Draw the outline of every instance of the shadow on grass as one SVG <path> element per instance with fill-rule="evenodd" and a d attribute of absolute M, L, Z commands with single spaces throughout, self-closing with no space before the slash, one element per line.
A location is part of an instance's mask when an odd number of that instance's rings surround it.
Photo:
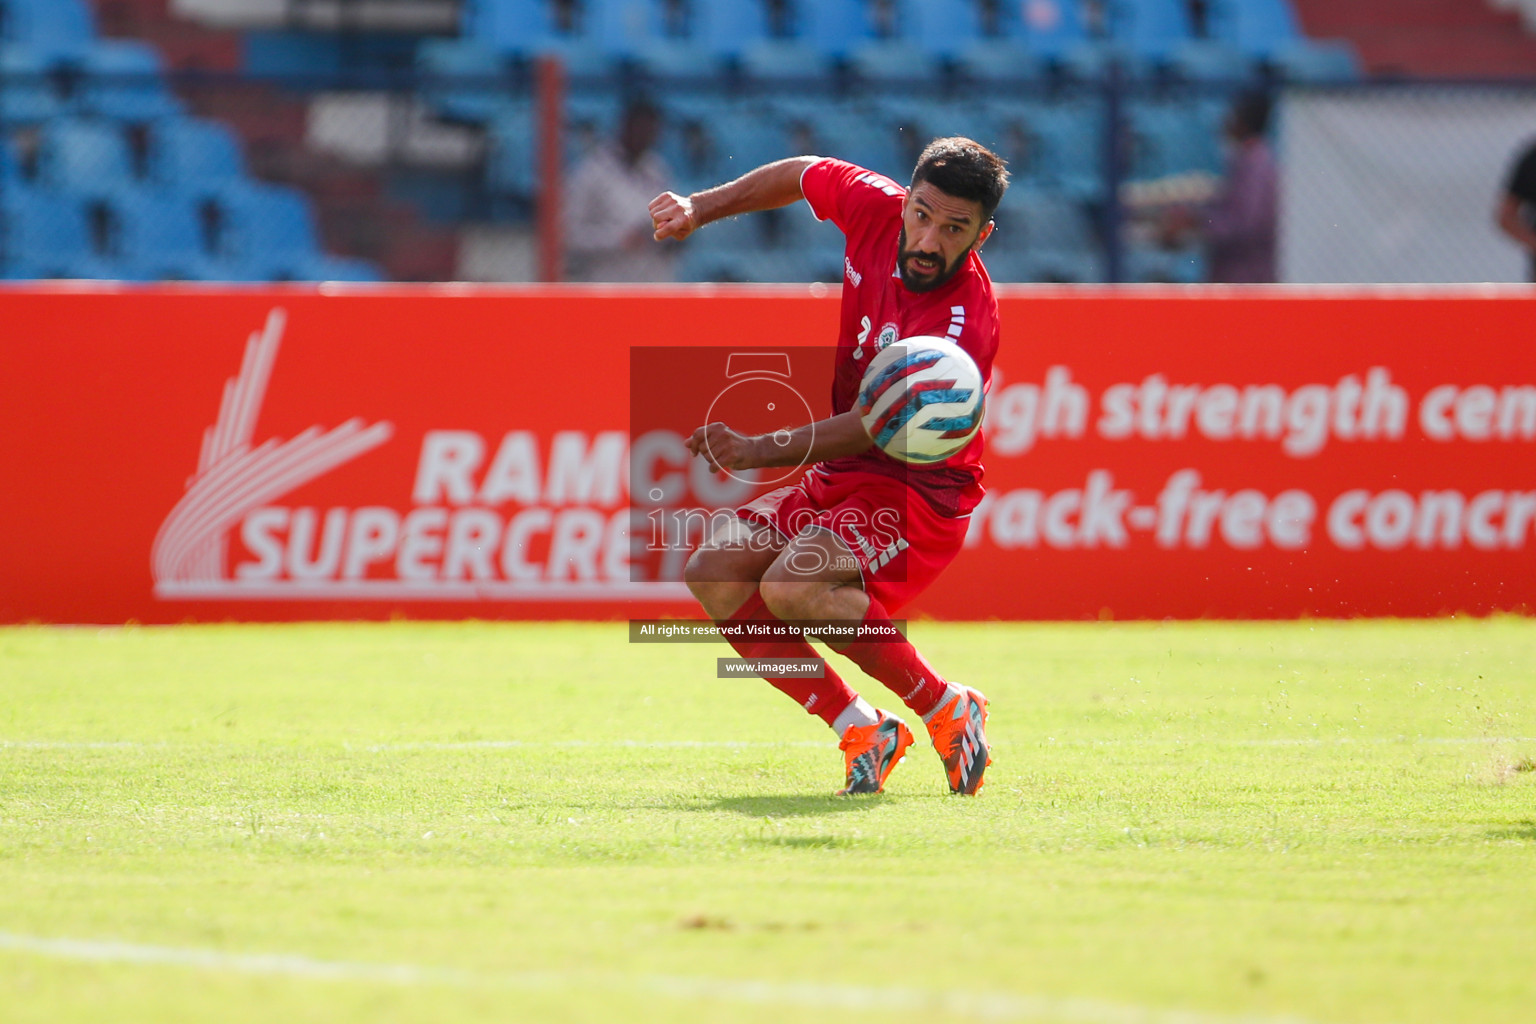
<path fill-rule="evenodd" d="M 830 794 L 822 795 L 790 794 L 785 795 L 733 797 L 723 798 L 700 808 L 712 811 L 728 811 L 756 818 L 813 817 L 867 810 L 885 801 L 886 797 L 882 794 L 845 797 Z"/>
<path fill-rule="evenodd" d="M 1504 840 L 1520 840 L 1532 842 L 1536 842 L 1536 820 L 1526 820 L 1503 827 L 1490 829 L 1487 834 L 1490 839 Z"/>

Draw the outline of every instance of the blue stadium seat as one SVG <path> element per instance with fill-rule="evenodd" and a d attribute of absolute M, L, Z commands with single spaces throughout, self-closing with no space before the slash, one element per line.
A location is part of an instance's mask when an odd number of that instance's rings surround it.
<path fill-rule="evenodd" d="M 7 18 L 4 26 L 9 40 L 21 43 L 50 62 L 59 59 L 75 59 L 84 54 L 94 42 L 97 33 L 92 10 L 83 0 L 6 0 Z"/>
<path fill-rule="evenodd" d="M 761 259 L 760 252 L 762 247 L 761 222 L 753 216 L 729 218 L 712 223 L 684 240 L 678 268 L 678 279 L 684 281 L 756 281 Z"/>
<path fill-rule="evenodd" d="M 903 181 L 910 175 L 911 163 L 903 167 L 894 126 L 865 104 L 849 100 L 824 98 L 794 107 L 777 100 L 775 105 L 787 121 L 798 118 L 807 122 L 818 140 L 824 143 L 824 151 L 818 155 L 837 157 Z"/>
<path fill-rule="evenodd" d="M 1187 40 L 1175 48 L 1168 56 L 1167 65 L 1172 76 L 1182 82 L 1224 84 L 1240 87 L 1250 84 L 1258 78 L 1259 65 L 1241 51 L 1225 43 L 1215 40 Z"/>
<path fill-rule="evenodd" d="M 1103 280 L 1100 257 L 1095 253 L 1082 252 L 997 250 L 990 243 L 982 253 L 983 262 L 993 281 L 999 283 L 1074 284 L 1096 283 Z"/>
<path fill-rule="evenodd" d="M 864 41 L 874 37 L 873 29 L 863 0 L 795 0 L 794 20 L 797 36 L 831 58 L 841 59 Z"/>
<path fill-rule="evenodd" d="M 1073 199 L 1058 192 L 1024 188 L 1009 188 L 999 209 L 1000 231 L 1004 226 L 1012 236 L 1011 246 L 1035 252 L 1052 251 L 1081 254 L 1097 252 L 1098 245 L 1091 224 L 1081 205 Z"/>
<path fill-rule="evenodd" d="M 1187 6 L 1184 0 L 1118 0 L 1109 6 L 1109 22 L 1110 36 L 1137 55 L 1154 60 L 1163 60 L 1182 43 L 1194 37 Z"/>
<path fill-rule="evenodd" d="M 309 202 L 303 194 L 289 187 L 253 183 L 226 191 L 221 200 L 227 220 L 230 245 L 224 259 L 264 280 L 317 280 L 370 282 L 382 279 L 377 267 L 368 261 L 327 256 L 320 251 Z"/>
<path fill-rule="evenodd" d="M 565 119 L 568 136 L 572 127 L 580 125 L 590 125 L 602 139 L 612 139 L 619 126 L 624 106 L 624 100 L 612 90 L 600 88 L 593 90 L 573 90 L 566 95 Z M 575 141 L 567 137 L 567 143 Z"/>
<path fill-rule="evenodd" d="M 870 153 L 868 165 L 904 185 L 910 180 L 911 174 L 924 147 L 935 138 L 955 134 L 960 128 L 959 119 L 946 104 L 910 97 L 904 100 L 893 99 L 873 105 L 870 112 L 871 124 L 878 131 L 867 135 L 863 144 Z"/>
<path fill-rule="evenodd" d="M 487 126 L 488 153 L 486 166 L 487 186 L 493 193 L 527 197 L 535 192 L 535 168 L 537 164 L 537 143 L 534 108 L 530 99 L 507 99 L 501 103 Z"/>
<path fill-rule="evenodd" d="M 653 0 L 585 0 L 580 25 L 574 40 L 588 45 L 612 58 L 629 58 L 668 37 L 660 9 Z"/>
<path fill-rule="evenodd" d="M 785 156 L 782 139 L 767 130 L 762 118 L 753 109 L 735 109 L 716 116 L 712 123 L 720 156 L 723 160 L 729 177 L 733 178 L 763 164 Z"/>
<path fill-rule="evenodd" d="M 1104 39 L 1091 39 L 1067 49 L 1057 55 L 1056 62 L 1066 78 L 1081 83 L 1096 84 L 1109 74 L 1112 65 L 1117 65 L 1126 82 L 1148 82 L 1156 76 L 1157 62 L 1119 41 Z"/>
<path fill-rule="evenodd" d="M 547 0 L 467 0 L 462 16 L 464 34 L 487 45 L 494 51 L 503 55 L 526 56 L 539 52 L 555 38 Z"/>
<path fill-rule="evenodd" d="M 503 199 L 525 200 L 534 196 L 540 188 L 540 145 L 536 105 L 529 96 L 510 96 L 502 99 L 487 128 L 486 186 L 492 194 Z M 567 93 L 562 141 L 566 167 L 572 170 L 591 146 L 608 142 L 614 138 L 622 111 L 622 99 L 609 90 L 583 91 Z M 673 115 L 669 113 L 663 120 L 664 131 L 672 127 Z"/>
<path fill-rule="evenodd" d="M 846 57 L 850 68 L 862 81 L 882 83 L 933 82 L 938 78 L 941 68 L 937 57 L 904 38 L 866 40 L 852 48 Z"/>
<path fill-rule="evenodd" d="M 1364 74 L 1359 55 L 1347 40 L 1313 40 L 1299 39 L 1275 48 L 1269 55 L 1269 63 L 1279 78 L 1285 82 L 1333 83 L 1358 81 Z"/>
<path fill-rule="evenodd" d="M 712 76 L 723 72 L 731 58 L 684 38 L 661 38 L 644 43 L 618 59 L 647 74 L 662 76 Z"/>
<path fill-rule="evenodd" d="M 156 49 L 139 41 L 98 41 L 83 56 L 81 62 L 83 77 L 80 105 L 84 111 L 103 117 L 127 121 L 144 121 L 179 114 L 183 107 L 166 89 L 161 58 Z"/>
<path fill-rule="evenodd" d="M 896 7 L 898 33 L 905 39 L 929 54 L 948 59 L 956 58 L 982 36 L 978 8 L 974 0 L 897 0 Z"/>
<path fill-rule="evenodd" d="M 1021 111 L 1039 154 L 1039 181 L 1073 198 L 1097 198 L 1103 192 L 1103 138 L 1104 112 L 1101 105 L 1092 101 L 1064 100 L 1057 102 L 1033 105 Z"/>
<path fill-rule="evenodd" d="M 691 41 L 711 54 L 731 59 L 739 57 L 745 48 L 769 38 L 769 27 L 765 5 L 760 0 L 709 0 L 708 3 L 694 3 L 688 34 Z"/>
<path fill-rule="evenodd" d="M 1034 53 L 1053 59 L 1088 40 L 1090 36 L 1082 14 L 1078 0 L 1029 0 L 1024 2 L 1006 4 L 1002 29 L 1006 36 L 1022 40 Z"/>
<path fill-rule="evenodd" d="M 1035 126 L 1045 111 L 1044 103 L 1030 101 L 1014 101 L 994 104 L 981 108 L 982 124 L 976 137 L 1006 160 L 1015 187 L 1049 188 L 1055 186 L 1055 174 L 1045 140 Z"/>
<path fill-rule="evenodd" d="M 1128 176 L 1129 180 L 1147 180 L 1193 171 L 1220 172 L 1220 143 L 1202 120 L 1193 104 L 1156 101 L 1131 101 L 1126 110 L 1131 136 L 1131 149 Z"/>
<path fill-rule="evenodd" d="M 554 23 L 547 0 L 467 0 L 462 17 L 464 40 L 486 48 L 499 58 L 527 60 L 546 55 L 559 57 L 569 75 L 603 75 L 612 69 L 610 55 L 596 46 L 577 29 L 569 32 L 561 32 Z"/>
<path fill-rule="evenodd" d="M 878 119 L 882 124 L 891 125 L 909 124 L 925 133 L 922 145 L 936 137 L 962 135 L 973 138 L 985 144 L 990 144 L 990 135 L 994 125 L 981 105 L 927 97 L 917 94 L 887 94 L 873 101 L 873 108 Z"/>
<path fill-rule="evenodd" d="M 4 250 L 0 265 L 0 277 L 15 280 L 61 278 L 94 279 L 116 279 L 123 275 L 96 252 L 84 205 L 75 198 L 12 182 L 0 194 L 0 218 L 4 219 Z"/>
<path fill-rule="evenodd" d="M 711 118 L 750 110 L 757 111 L 764 109 L 761 104 L 727 94 L 718 89 L 717 83 L 706 83 L 702 88 L 675 88 L 667 90 L 659 99 L 664 107 L 668 117 L 698 117 Z M 622 108 L 617 101 L 611 99 L 607 121 L 616 126 Z M 594 107 L 598 97 L 612 97 L 611 92 L 604 91 L 596 94 L 589 94 L 585 102 Z"/>
<path fill-rule="evenodd" d="M 846 238 L 832 221 L 817 221 L 807 208 L 791 207 L 786 218 L 785 244 L 804 255 L 804 271 L 801 280 L 836 280 L 841 279 Z"/>
<path fill-rule="evenodd" d="M 674 114 L 666 124 L 659 148 L 675 178 L 677 190 L 686 194 L 716 185 L 732 176 L 733 167 L 729 167 L 721 153 L 710 119 L 682 114 Z"/>
<path fill-rule="evenodd" d="M 36 124 L 59 116 L 64 113 L 66 106 L 56 95 L 48 74 L 49 66 L 43 55 L 20 44 L 0 43 L 0 114 L 7 124 Z"/>
<path fill-rule="evenodd" d="M 814 122 L 824 113 L 846 102 L 839 97 L 828 95 L 824 90 L 800 91 L 786 89 L 770 92 L 763 99 L 767 114 L 786 122 L 797 119 Z"/>
<path fill-rule="evenodd" d="M 136 179 L 132 154 L 123 131 L 117 123 L 92 119 L 66 118 L 48 123 L 43 127 L 39 153 L 39 178 L 50 187 L 75 194 L 104 195 L 131 185 Z"/>
<path fill-rule="evenodd" d="M 1211 36 L 1226 42 L 1251 55 L 1267 57 L 1278 49 L 1303 37 L 1289 0 L 1209 0 L 1210 10 L 1208 21 Z"/>
<path fill-rule="evenodd" d="M 739 67 L 747 78 L 762 81 L 817 78 L 827 75 L 832 69 L 832 59 L 826 54 L 801 40 L 773 38 L 760 40 L 744 48 L 739 57 Z"/>
<path fill-rule="evenodd" d="M 1205 281 L 1206 269 L 1202 251 L 1195 245 L 1172 250 L 1131 245 L 1124 254 L 1123 277 L 1129 283 L 1160 283 L 1193 284 Z"/>
<path fill-rule="evenodd" d="M 1032 82 L 1040 80 L 1047 70 L 1041 59 L 1020 40 L 1004 38 L 979 38 L 955 54 L 955 67 L 965 77 L 980 82 L 1005 82 L 1009 81 Z"/>
<path fill-rule="evenodd" d="M 501 93 L 507 87 L 497 80 L 504 72 L 502 57 L 483 42 L 472 38 L 427 39 L 417 47 L 415 63 L 417 71 L 423 76 L 421 91 L 424 100 L 440 118 L 467 123 L 482 124 L 490 120 L 494 113 Z"/>
<path fill-rule="evenodd" d="M 197 204 L 193 199 L 177 191 L 127 188 L 115 192 L 108 202 L 114 223 L 113 257 L 128 268 L 136 279 L 219 281 L 227 276 L 210 252 Z"/>
<path fill-rule="evenodd" d="M 195 118 L 177 117 L 156 122 L 152 127 L 149 142 L 149 167 L 151 179 L 162 185 L 175 187 L 191 194 L 207 194 L 246 180 L 245 165 L 239 142 L 232 131 L 220 123 Z"/>

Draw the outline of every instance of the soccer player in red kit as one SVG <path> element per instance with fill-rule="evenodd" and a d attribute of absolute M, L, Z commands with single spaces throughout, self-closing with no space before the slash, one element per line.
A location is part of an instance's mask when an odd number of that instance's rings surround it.
<path fill-rule="evenodd" d="M 993 231 L 992 217 L 1009 182 L 1003 160 L 971 139 L 948 138 L 932 141 L 919 158 L 909 187 L 841 160 L 806 156 L 766 164 L 729 183 L 686 197 L 667 191 L 649 204 L 657 240 L 684 238 L 698 228 L 725 217 L 806 201 L 818 219 L 834 221 L 847 238 L 832 416 L 785 434 L 746 436 L 717 421 L 695 430 L 688 447 L 716 470 L 812 464 L 798 484 L 765 494 L 713 529 L 686 564 L 685 579 L 707 613 L 718 623 L 825 622 L 856 623 L 896 640 L 832 646 L 887 686 L 926 724 L 954 793 L 976 794 L 991 758 L 985 734 L 986 698 L 977 690 L 944 680 L 892 626 L 889 616 L 926 588 L 960 551 L 970 514 L 983 496 L 980 433 L 962 451 L 931 467 L 902 464 L 874 446 L 854 407 L 865 367 L 879 350 L 899 338 L 946 336 L 970 354 L 987 382 L 999 339 L 998 309 L 978 250 Z M 902 719 L 868 705 L 828 664 L 824 678 L 768 680 L 834 728 L 845 756 L 845 793 L 878 792 L 914 738 Z M 731 641 L 743 658 L 814 658 L 804 638 L 755 641 L 747 629 Z"/>

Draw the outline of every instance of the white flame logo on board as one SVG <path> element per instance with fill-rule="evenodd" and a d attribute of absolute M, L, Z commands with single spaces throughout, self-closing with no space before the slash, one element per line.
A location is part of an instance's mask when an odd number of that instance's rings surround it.
<path fill-rule="evenodd" d="M 274 307 L 263 329 L 250 334 L 240 372 L 226 382 L 218 419 L 205 433 L 196 474 L 189 481 L 187 491 L 162 524 L 154 543 L 151 558 L 156 594 L 162 597 L 234 596 L 242 589 L 229 573 L 229 532 L 251 512 L 385 443 L 394 429 L 388 421 L 367 425 L 357 417 L 328 430 L 316 425 L 288 440 L 273 438 L 254 446 L 254 430 L 286 324 L 286 311 Z"/>

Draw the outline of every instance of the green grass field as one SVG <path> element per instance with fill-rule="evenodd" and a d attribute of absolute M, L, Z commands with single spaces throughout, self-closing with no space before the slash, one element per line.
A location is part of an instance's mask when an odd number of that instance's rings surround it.
<path fill-rule="evenodd" d="M 1410 623 L 913 625 L 913 639 L 942 670 L 990 694 L 996 762 L 979 799 L 950 797 L 932 749 L 916 746 L 881 797 L 836 799 L 842 764 L 831 733 L 765 684 L 714 679 L 715 645 L 628 645 L 623 625 L 414 624 L 0 629 L 0 1021 L 15 1022 L 190 1021 L 571 1021 L 1000 1020 L 1169 1024 L 1526 1022 L 1536 1013 L 1536 620 L 1500 619 Z"/>

